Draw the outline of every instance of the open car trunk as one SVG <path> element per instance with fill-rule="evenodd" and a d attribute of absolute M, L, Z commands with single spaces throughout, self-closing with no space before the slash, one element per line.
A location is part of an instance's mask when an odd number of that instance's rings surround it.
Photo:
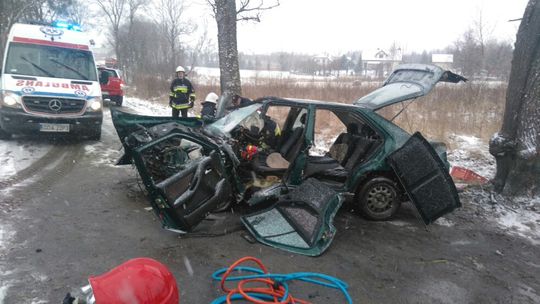
<path fill-rule="evenodd" d="M 423 96 L 429 93 L 438 82 L 446 82 L 457 83 L 461 81 L 467 81 L 467 79 L 450 71 L 446 71 L 437 66 L 424 64 L 404 64 L 397 67 L 385 81 L 382 87 L 359 99 L 352 104 L 375 110 L 377 110 L 390 105 Z"/>

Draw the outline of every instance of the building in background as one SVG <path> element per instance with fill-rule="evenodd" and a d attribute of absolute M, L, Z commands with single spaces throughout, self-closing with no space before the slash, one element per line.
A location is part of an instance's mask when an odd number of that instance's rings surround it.
<path fill-rule="evenodd" d="M 393 50 L 385 50 L 378 48 L 375 50 L 369 50 L 362 52 L 363 71 L 363 75 L 367 77 L 383 78 L 390 74 L 395 68 L 398 65 L 402 62 L 403 53 L 401 48 L 397 48 Z"/>
<path fill-rule="evenodd" d="M 432 60 L 431 58 L 432 63 L 441 67 L 448 70 L 453 68 L 454 57 L 453 54 L 432 54 Z"/>

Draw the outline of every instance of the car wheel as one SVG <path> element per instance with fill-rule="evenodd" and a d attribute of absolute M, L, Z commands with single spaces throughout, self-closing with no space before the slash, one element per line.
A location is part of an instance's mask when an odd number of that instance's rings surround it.
<path fill-rule="evenodd" d="M 11 138 L 12 136 L 12 134 L 7 132 L 0 128 L 0 139 L 6 140 Z"/>
<path fill-rule="evenodd" d="M 361 187 L 357 195 L 356 202 L 362 214 L 367 218 L 373 220 L 387 220 L 394 216 L 399 208 L 401 201 L 398 186 L 393 180 L 383 177 L 377 177 L 370 180 Z"/>
<path fill-rule="evenodd" d="M 123 96 L 118 96 L 116 99 L 116 105 L 118 106 L 122 106 L 123 102 Z"/>

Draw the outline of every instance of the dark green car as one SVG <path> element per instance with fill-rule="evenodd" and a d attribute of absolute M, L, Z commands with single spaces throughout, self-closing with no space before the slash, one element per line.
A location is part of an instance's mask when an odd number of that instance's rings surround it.
<path fill-rule="evenodd" d="M 224 209 L 232 203 L 246 202 L 250 206 L 257 205 L 266 207 L 242 218 L 247 228 L 261 242 L 295 252 L 311 255 L 321 254 L 329 245 L 335 232 L 331 221 L 346 197 L 350 197 L 355 208 L 368 218 L 374 220 L 388 220 L 397 212 L 402 201 L 412 201 L 426 225 L 461 205 L 456 190 L 449 175 L 445 147 L 440 144 L 432 145 L 417 132 L 412 136 L 374 111 L 388 105 L 424 96 L 440 81 L 456 83 L 467 79 L 435 66 L 414 64 L 399 66 L 384 83 L 382 87 L 351 104 L 270 97 L 260 98 L 252 105 L 234 110 L 211 123 L 195 118 L 178 118 L 142 116 L 111 108 L 113 121 L 126 152 L 119 164 L 134 162 L 150 195 L 152 206 L 166 229 L 189 231 L 211 212 Z M 227 110 L 223 102 L 220 108 L 222 113 Z"/>

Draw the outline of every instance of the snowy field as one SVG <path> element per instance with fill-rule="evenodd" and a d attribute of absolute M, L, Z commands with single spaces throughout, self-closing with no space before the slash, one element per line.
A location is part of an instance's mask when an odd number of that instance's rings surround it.
<path fill-rule="evenodd" d="M 254 70 L 240 69 L 241 82 L 245 84 L 256 84 L 260 81 L 285 80 L 291 80 L 297 85 L 340 85 L 363 86 L 380 86 L 383 80 L 376 80 L 375 75 L 368 75 L 368 78 L 357 76 L 351 76 L 350 71 L 342 70 L 338 72 L 333 71 L 334 74 L 325 76 L 305 74 L 300 74 L 288 71 L 262 70 Z M 208 85 L 215 84 L 219 84 L 220 74 L 219 68 L 205 67 L 195 67 L 188 77 L 200 84 L 204 84 Z M 490 81 L 477 79 L 468 81 L 468 83 L 481 84 L 490 87 L 497 87 L 505 84 L 505 81 Z M 463 83 L 457 84 L 445 83 L 439 83 L 438 86 L 449 86 L 453 87 L 467 84 Z"/>

